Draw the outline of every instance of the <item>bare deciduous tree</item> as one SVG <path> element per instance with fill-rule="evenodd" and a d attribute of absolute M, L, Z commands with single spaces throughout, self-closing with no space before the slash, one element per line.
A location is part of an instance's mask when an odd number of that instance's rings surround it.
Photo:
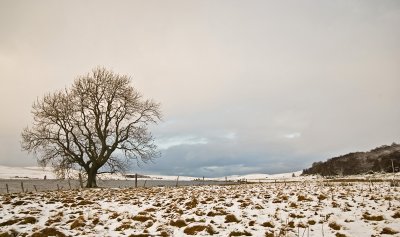
<path fill-rule="evenodd" d="M 79 168 L 84 170 L 87 174 L 88 178 L 86 187 L 97 187 L 96 180 L 96 175 L 105 172 L 116 172 L 125 170 L 130 161 L 142 162 L 146 163 L 159 155 L 152 136 L 148 129 L 148 124 L 157 123 L 161 118 L 160 105 L 152 101 L 143 99 L 142 95 L 130 85 L 131 81 L 128 76 L 122 76 L 103 68 L 97 68 L 87 75 L 78 77 L 70 88 L 47 95 L 33 103 L 33 112 L 34 119 L 33 126 L 25 128 L 22 133 L 22 149 L 35 154 L 41 166 L 52 165 L 57 174 L 63 174 L 67 171 Z"/>

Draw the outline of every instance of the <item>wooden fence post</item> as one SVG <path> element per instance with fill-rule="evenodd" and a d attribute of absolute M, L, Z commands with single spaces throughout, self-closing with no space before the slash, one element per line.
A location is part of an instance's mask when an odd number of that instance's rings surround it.
<path fill-rule="evenodd" d="M 135 188 L 137 188 L 138 183 L 137 179 L 138 177 L 137 173 L 135 173 Z"/>
<path fill-rule="evenodd" d="M 24 192 L 24 188 L 23 181 L 21 181 L 21 186 L 22 192 Z"/>
<path fill-rule="evenodd" d="M 179 176 L 178 175 L 176 182 L 176 187 L 178 187 Z"/>
<path fill-rule="evenodd" d="M 6 185 L 7 194 L 9 194 L 9 188 L 7 182 Z"/>
<path fill-rule="evenodd" d="M 79 177 L 80 187 L 83 188 L 82 176 L 81 173 L 79 173 Z"/>
<path fill-rule="evenodd" d="M 37 193 L 37 189 L 36 185 L 33 185 L 34 188 Z"/>
<path fill-rule="evenodd" d="M 68 179 L 69 190 L 70 189 L 71 191 L 71 186 L 70 179 Z"/>
<path fill-rule="evenodd" d="M 147 180 L 145 180 L 143 187 L 146 187 L 146 184 Z"/>
<path fill-rule="evenodd" d="M 57 182 L 57 191 L 60 191 L 59 184 Z"/>

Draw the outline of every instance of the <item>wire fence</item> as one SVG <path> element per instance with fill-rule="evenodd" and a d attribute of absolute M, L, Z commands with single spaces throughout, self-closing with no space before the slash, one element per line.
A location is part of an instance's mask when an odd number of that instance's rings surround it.
<path fill-rule="evenodd" d="M 0 179 L 0 194 L 30 192 L 56 191 L 77 189 L 81 188 L 80 180 L 72 179 L 48 179 L 44 180 L 36 179 Z M 136 183 L 134 179 L 132 180 L 97 180 L 97 185 L 102 188 L 124 188 L 147 187 L 170 187 L 181 186 L 210 185 L 233 184 L 234 182 L 219 181 L 197 180 L 192 181 L 168 180 L 140 179 L 138 179 Z"/>

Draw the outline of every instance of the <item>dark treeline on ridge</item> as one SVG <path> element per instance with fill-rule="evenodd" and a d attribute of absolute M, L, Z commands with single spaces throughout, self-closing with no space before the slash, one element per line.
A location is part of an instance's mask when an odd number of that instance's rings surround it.
<path fill-rule="evenodd" d="M 328 159 L 326 162 L 314 162 L 310 168 L 302 170 L 304 175 L 319 174 L 323 176 L 348 175 L 361 174 L 371 172 L 399 172 L 400 162 L 400 144 L 393 143 L 391 146 L 383 145 L 367 152 L 356 152 Z"/>

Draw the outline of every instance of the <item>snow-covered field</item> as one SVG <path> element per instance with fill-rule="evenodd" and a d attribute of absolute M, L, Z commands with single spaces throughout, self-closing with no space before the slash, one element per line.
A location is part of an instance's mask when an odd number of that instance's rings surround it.
<path fill-rule="evenodd" d="M 55 179 L 57 178 L 50 167 L 43 168 L 34 166 L 32 167 L 15 167 L 1 166 L 0 164 L 0 179 L 43 179 L 45 175 L 47 179 Z M 301 171 L 296 171 L 298 172 L 290 173 L 276 174 L 272 175 L 266 174 L 259 174 L 237 175 L 222 177 L 212 178 L 206 177 L 204 178 L 208 180 L 221 181 L 229 180 L 233 181 L 244 180 L 256 182 L 261 181 L 269 181 L 277 179 L 283 179 L 292 178 L 293 174 L 297 177 L 301 175 Z M 149 179 L 156 180 L 176 180 L 178 176 L 158 175 L 149 174 L 145 174 Z M 126 179 L 130 179 L 132 178 L 127 178 L 121 174 L 103 174 L 98 176 L 103 179 L 112 179 L 117 180 Z M 203 177 L 179 176 L 180 181 L 190 181 L 202 179 Z M 71 175 L 76 178 L 79 174 L 76 172 L 72 172 Z"/>
<path fill-rule="evenodd" d="M 19 236 L 49 236 L 49 234 L 60 236 L 185 236 L 193 235 L 206 236 L 322 236 L 400 236 L 400 187 L 390 187 L 389 182 L 379 182 L 375 183 L 363 182 L 334 183 L 315 181 L 299 182 L 245 184 L 224 186 L 196 186 L 172 188 L 164 187 L 129 189 L 98 189 L 11 194 L 0 196 L 0 233 L 19 233 Z"/>

